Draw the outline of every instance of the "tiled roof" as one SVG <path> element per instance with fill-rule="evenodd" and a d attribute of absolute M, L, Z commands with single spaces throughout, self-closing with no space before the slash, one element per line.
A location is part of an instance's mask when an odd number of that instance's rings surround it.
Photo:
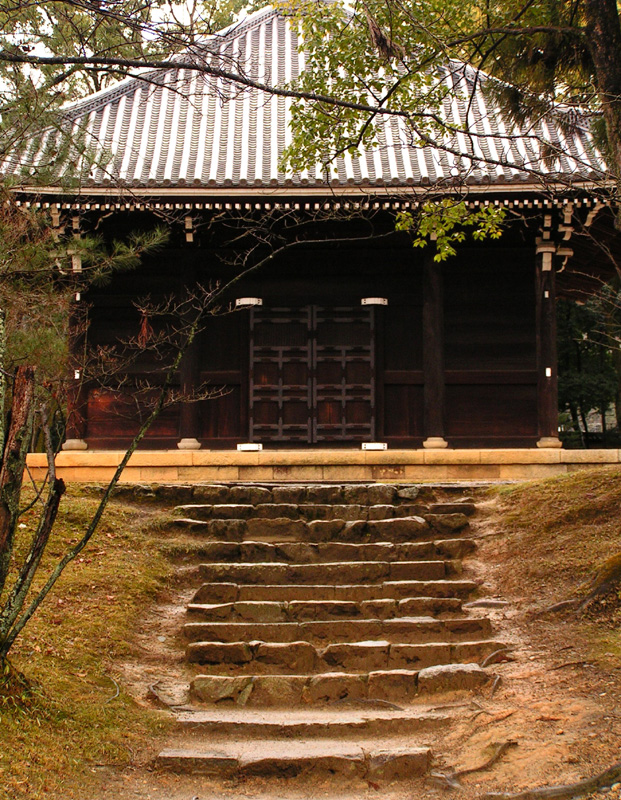
<path fill-rule="evenodd" d="M 569 181 L 601 177 L 604 164 L 586 124 L 581 120 L 567 133 L 550 117 L 521 132 L 505 119 L 482 87 L 487 78 L 460 64 L 452 63 L 445 75 L 447 86 L 455 89 L 454 98 L 445 100 L 443 113 L 449 121 L 475 135 L 459 132 L 445 142 L 447 149 L 415 146 L 404 119 L 384 116 L 378 122 L 378 145 L 361 151 L 359 155 L 340 157 L 328 177 L 319 167 L 299 173 L 284 171 L 280 162 L 283 149 L 292 141 L 288 121 L 292 99 L 273 96 L 184 68 L 160 70 L 127 80 L 67 108 L 74 137 L 84 137 L 98 164 L 82 182 L 85 187 L 127 186 L 136 188 L 199 187 L 227 188 L 232 187 L 353 187 L 449 185 L 457 180 L 501 187 L 508 184 L 529 185 L 537 180 L 519 167 L 534 164 L 537 171 Z M 241 64 L 251 76 L 268 83 L 282 85 L 296 77 L 304 64 L 294 23 L 277 11 L 269 8 L 256 13 L 213 39 L 209 46 L 220 65 Z M 54 150 L 56 133 L 50 131 L 32 140 L 24 150 L 7 158 L 0 170 L 27 183 L 31 166 L 47 162 Z M 548 141 L 563 154 L 548 166 L 542 154 Z"/>

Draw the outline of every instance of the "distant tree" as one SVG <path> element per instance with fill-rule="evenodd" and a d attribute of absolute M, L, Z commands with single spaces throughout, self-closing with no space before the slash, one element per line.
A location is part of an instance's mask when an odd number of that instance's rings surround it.
<path fill-rule="evenodd" d="M 603 330 L 604 319 L 602 307 L 597 298 L 581 305 L 572 300 L 559 300 L 557 306 L 558 338 L 559 410 L 569 412 L 575 432 L 584 434 L 584 443 L 588 445 L 590 432 L 588 422 L 588 414 L 594 410 L 600 412 L 604 433 L 606 429 L 605 415 L 607 410 L 617 397 L 618 387 L 618 377 L 615 361 L 615 352 L 618 348 L 613 349 Z"/>

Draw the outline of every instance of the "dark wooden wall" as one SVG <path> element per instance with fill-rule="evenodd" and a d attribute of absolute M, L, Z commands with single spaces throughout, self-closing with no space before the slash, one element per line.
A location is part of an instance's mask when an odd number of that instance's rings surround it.
<path fill-rule="evenodd" d="M 490 243 L 462 249 L 458 256 L 443 265 L 445 309 L 445 434 L 451 446 L 533 446 L 537 438 L 537 381 L 535 356 L 534 249 L 517 242 L 511 247 Z M 376 439 L 395 447 L 420 447 L 426 436 L 423 399 L 422 254 L 404 239 L 391 245 L 355 247 L 333 246 L 314 247 L 278 262 L 255 279 L 236 286 L 230 301 L 236 296 L 259 296 L 266 307 L 359 306 L 361 296 L 388 297 L 388 307 L 376 307 L 375 371 Z M 206 448 L 231 448 L 248 438 L 249 311 L 245 310 L 212 318 L 196 343 L 199 381 L 221 396 L 199 402 L 197 436 Z M 142 319 L 130 301 L 150 293 L 153 300 L 181 289 L 186 268 L 205 284 L 220 277 L 212 254 L 203 248 L 171 247 L 148 259 L 140 269 L 117 276 L 108 286 L 90 293 L 91 312 L 90 345 L 106 347 L 138 333 Z M 149 404 L 141 402 L 140 391 L 116 391 L 110 386 L 91 386 L 88 393 L 86 438 L 92 448 L 124 447 Z M 144 444 L 154 448 L 174 448 L 179 438 L 179 405 L 163 412 Z M 129 380 L 143 385 L 148 381 L 155 390 L 161 378 L 161 364 L 146 348 L 127 370 Z"/>

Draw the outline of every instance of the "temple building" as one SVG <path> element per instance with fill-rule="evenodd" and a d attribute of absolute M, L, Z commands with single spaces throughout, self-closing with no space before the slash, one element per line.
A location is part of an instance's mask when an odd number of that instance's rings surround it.
<path fill-rule="evenodd" d="M 292 100 L 181 67 L 129 78 L 66 109 L 76 140 L 85 141 L 93 157 L 78 185 L 62 179 L 62 166 L 56 186 L 30 188 L 24 167 L 47 159 L 54 146 L 54 131 L 45 132 L 4 162 L 0 171 L 13 177 L 20 201 L 50 209 L 58 226 L 77 234 L 96 232 L 110 239 L 163 225 L 169 228 L 169 241 L 134 270 L 120 273 L 105 287 L 92 289 L 78 301 L 89 305 L 88 345 L 106 347 L 150 324 L 136 307 L 136 298 L 176 296 L 197 283 L 224 289 L 219 306 L 231 312 L 212 316 L 181 362 L 174 388 L 211 387 L 217 396 L 176 402 L 162 413 L 140 446 L 151 449 L 322 448 L 558 448 L 555 297 L 582 290 L 603 267 L 596 241 L 612 235 L 611 214 L 593 190 L 606 173 L 587 126 L 555 124 L 555 112 L 525 132 L 515 132 L 468 66 L 446 67 L 457 94 L 446 108 L 456 127 L 467 125 L 473 136 L 456 133 L 443 149 L 413 144 L 405 123 L 396 117 L 379 120 L 377 145 L 338 158 L 328 174 L 319 167 L 299 173 L 285 170 L 280 157 L 292 138 L 288 125 Z M 148 348 L 126 368 L 127 380 L 116 386 L 85 382 L 77 368 L 65 448 L 120 451 L 131 440 L 142 414 L 133 388 L 148 380 L 156 388 L 162 367 Z M 217 63 L 246 64 L 246 72 L 276 86 L 294 78 L 301 63 L 295 25 L 270 7 L 252 15 L 213 39 L 209 46 Z M 505 208 L 505 231 L 501 239 L 461 242 L 454 257 L 438 262 L 434 245 L 413 248 L 410 234 L 395 231 L 396 214 L 440 197 L 456 197 L 474 211 L 488 205 Z M 543 141 L 554 144 L 554 161 L 543 157 Z"/>

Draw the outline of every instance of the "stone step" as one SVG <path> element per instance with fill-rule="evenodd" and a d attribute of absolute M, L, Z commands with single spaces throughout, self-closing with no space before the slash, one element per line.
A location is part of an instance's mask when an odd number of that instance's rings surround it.
<path fill-rule="evenodd" d="M 188 645 L 186 657 L 189 662 L 199 664 L 211 674 L 271 674 L 331 672 L 336 669 L 350 672 L 376 670 L 416 670 L 441 664 L 480 662 L 491 653 L 503 647 L 502 643 L 492 639 L 483 639 L 463 642 L 444 642 L 438 641 L 422 644 L 391 643 L 385 640 L 356 642 L 334 643 L 324 647 L 316 646 L 307 641 L 296 641 L 285 643 L 261 642 L 196 642 Z"/>
<path fill-rule="evenodd" d="M 273 623 L 221 622 L 190 622 L 183 626 L 184 635 L 188 641 L 199 643 L 225 642 L 232 643 L 259 641 L 274 643 L 295 642 L 313 642 L 325 640 L 332 642 L 358 642 L 368 640 L 380 640 L 422 643 L 436 641 L 456 641 L 479 636 L 491 636 L 491 624 L 488 618 L 463 618 L 438 620 L 432 617 L 402 617 L 385 620 L 339 620 Z"/>
<path fill-rule="evenodd" d="M 336 504 L 319 504 L 263 503 L 258 505 L 244 504 L 186 504 L 175 507 L 174 512 L 180 516 L 200 520 L 222 520 L 226 519 L 247 520 L 251 518 L 262 519 L 275 519 L 304 520 L 308 521 L 341 519 L 346 521 L 365 520 L 375 520 L 409 516 L 421 516 L 428 513 L 454 513 L 462 511 L 462 504 L 446 504 L 452 510 L 445 512 L 438 510 L 438 504 L 428 505 L 423 504 L 377 505 L 372 506 Z M 464 513 L 470 509 L 469 504 L 463 504 Z"/>
<path fill-rule="evenodd" d="M 294 564 L 278 562 L 256 563 L 204 563 L 199 565 L 199 575 L 203 581 L 211 583 L 221 582 L 253 584 L 315 584 L 320 581 L 337 581 L 345 583 L 376 583 L 384 581 L 439 580 L 451 574 L 459 573 L 460 562 L 451 562 L 443 560 L 421 560 L 419 561 L 401 561 L 392 563 L 387 561 L 365 561 Z"/>
<path fill-rule="evenodd" d="M 476 549 L 476 542 L 468 537 L 424 542 L 410 542 L 395 544 L 390 542 L 364 543 L 359 544 L 336 542 L 316 543 L 292 542 L 276 543 L 246 541 L 242 542 L 214 541 L 206 542 L 193 549 L 197 557 L 212 562 L 240 562 L 244 563 L 263 562 L 319 563 L 345 561 L 392 561 L 435 560 L 444 558 L 457 559 L 465 557 Z"/>
<path fill-rule="evenodd" d="M 278 542 L 328 542 L 332 541 L 360 543 L 365 542 L 410 542 L 435 536 L 439 533 L 443 535 L 456 535 L 469 525 L 468 517 L 462 513 L 440 514 L 429 513 L 422 516 L 415 515 L 395 518 L 370 520 L 346 520 L 341 518 L 308 521 L 283 517 L 238 519 L 213 519 L 205 520 L 188 517 L 175 518 L 170 522 L 176 528 L 208 538 L 229 542 L 255 541 Z"/>
<path fill-rule="evenodd" d="M 454 514 L 459 513 L 469 517 L 475 513 L 476 508 L 474 503 L 454 502 L 425 504 L 421 503 L 403 503 L 399 505 L 322 504 L 316 503 L 304 503 L 300 504 L 286 503 L 236 504 L 232 503 L 218 504 L 187 504 L 176 506 L 174 510 L 177 515 L 198 520 L 247 520 L 251 518 L 270 519 L 278 518 L 294 520 L 302 519 L 308 521 L 341 519 L 346 521 L 365 520 L 378 520 L 411 516 L 424 516 L 428 514 Z"/>
<path fill-rule="evenodd" d="M 283 709 L 255 709 L 236 706 L 220 706 L 207 709 L 190 709 L 177 712 L 175 716 L 177 723 L 194 736 L 210 736 L 233 737 L 237 740 L 257 737 L 262 738 L 302 739 L 332 736 L 339 738 L 355 735 L 356 739 L 381 736 L 415 735 L 445 727 L 457 712 L 449 708 L 439 710 L 424 706 L 412 706 L 406 709 L 390 707 L 389 702 L 377 700 L 367 700 L 360 703 L 358 709 L 350 707 L 343 709 L 337 707 L 292 709 L 283 714 Z"/>
<path fill-rule="evenodd" d="M 295 600 L 287 602 L 263 601 L 241 601 L 230 603 L 191 603 L 187 608 L 188 615 L 197 621 L 214 622 L 222 621 L 241 622 L 288 622 L 350 618 L 385 619 L 404 616 L 434 616 L 448 613 L 453 614 L 461 612 L 462 601 L 458 598 L 445 598 L 419 597 L 400 600 L 391 599 L 371 600 L 357 602 L 345 600 Z"/>
<path fill-rule="evenodd" d="M 466 598 L 476 590 L 478 585 L 475 581 L 462 579 L 385 581 L 372 584 L 317 584 L 313 585 L 287 584 L 270 584 L 264 585 L 229 582 L 217 582 L 205 583 L 198 589 L 193 598 L 193 603 L 233 603 L 241 601 L 266 601 L 287 602 L 309 600 L 347 600 L 359 602 L 391 599 L 395 600 L 425 598 Z"/>
<path fill-rule="evenodd" d="M 410 704 L 433 693 L 476 690 L 484 686 L 493 675 L 473 663 L 440 665 L 418 670 L 383 670 L 360 673 L 337 672 L 314 675 L 249 675 L 245 676 L 197 675 L 190 684 L 190 694 L 194 701 L 211 705 L 235 703 L 240 706 L 261 707 L 291 707 L 311 705 L 333 705 L 338 702 L 380 700 L 398 704 Z"/>
<path fill-rule="evenodd" d="M 163 750 L 155 762 L 159 768 L 182 773 L 197 773 L 231 779 L 243 779 L 253 777 L 291 779 L 299 776 L 306 780 L 320 777 L 390 781 L 423 776 L 430 769 L 431 753 L 429 747 L 416 747 L 404 740 L 379 740 L 368 749 L 355 742 L 329 739 L 289 741 L 284 749 L 281 740 L 262 739 L 252 742 L 210 741 L 201 746 Z"/>

